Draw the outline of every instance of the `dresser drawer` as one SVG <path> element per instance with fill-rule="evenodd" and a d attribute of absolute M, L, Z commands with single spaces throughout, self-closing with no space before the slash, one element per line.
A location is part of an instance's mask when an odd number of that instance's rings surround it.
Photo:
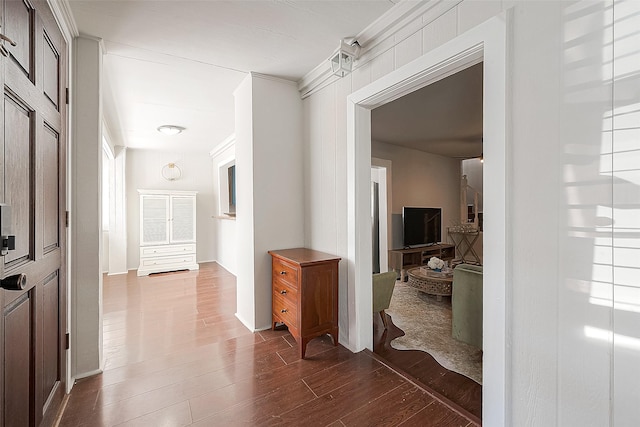
<path fill-rule="evenodd" d="M 297 268 L 294 266 L 284 262 L 278 259 L 273 259 L 272 266 L 272 276 L 274 280 L 278 278 L 282 280 L 291 286 L 297 289 L 298 285 L 298 275 Z"/>
<path fill-rule="evenodd" d="M 272 283 L 273 289 L 273 293 L 278 295 L 282 298 L 293 303 L 294 305 L 297 304 L 297 289 L 291 286 L 284 280 L 279 277 L 274 277 Z"/>
<path fill-rule="evenodd" d="M 156 246 L 152 246 L 140 247 L 140 258 L 156 257 L 161 256 L 161 257 L 168 256 L 186 254 L 192 254 L 196 252 L 196 247 L 195 243 L 190 244 Z"/>
<path fill-rule="evenodd" d="M 158 266 L 169 267 L 179 267 L 183 265 L 193 265 L 196 261 L 196 254 L 186 254 L 182 256 L 161 257 L 146 259 L 141 259 L 141 267 L 154 267 Z"/>
<path fill-rule="evenodd" d="M 273 294 L 273 305 L 272 303 L 274 317 L 281 319 L 288 326 L 297 327 L 297 312 L 296 303 L 292 301 L 287 300 L 283 298 L 278 294 Z"/>

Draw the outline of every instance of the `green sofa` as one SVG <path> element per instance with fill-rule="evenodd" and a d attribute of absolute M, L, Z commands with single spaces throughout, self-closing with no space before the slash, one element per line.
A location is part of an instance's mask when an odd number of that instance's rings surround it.
<path fill-rule="evenodd" d="M 395 285 L 397 273 L 394 271 L 383 273 L 373 274 L 372 284 L 373 308 L 373 312 L 375 313 L 379 312 L 385 328 L 386 330 L 388 326 L 386 314 L 384 310 L 389 308 L 390 303 Z"/>
<path fill-rule="evenodd" d="M 467 264 L 461 264 L 455 267 L 453 275 L 452 308 L 452 335 L 454 338 L 482 349 L 483 341 L 483 266 Z"/>

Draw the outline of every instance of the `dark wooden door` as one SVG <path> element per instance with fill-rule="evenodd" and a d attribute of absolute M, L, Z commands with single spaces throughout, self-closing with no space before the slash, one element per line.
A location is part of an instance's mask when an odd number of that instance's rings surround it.
<path fill-rule="evenodd" d="M 4 426 L 51 425 L 64 395 L 66 310 L 65 231 L 64 217 L 65 210 L 66 106 L 65 95 L 67 68 L 65 41 L 45 0 L 0 0 L 4 4 L 0 32 L 16 43 L 3 42 L 2 69 L 1 75 L 4 91 L 0 117 L 0 202 L 11 206 L 10 232 L 15 236 L 15 249 L 0 258 L 0 274 L 6 286 L 6 278 L 23 273 L 27 279 L 23 290 L 0 290 L 0 401 L 1 421 Z"/>

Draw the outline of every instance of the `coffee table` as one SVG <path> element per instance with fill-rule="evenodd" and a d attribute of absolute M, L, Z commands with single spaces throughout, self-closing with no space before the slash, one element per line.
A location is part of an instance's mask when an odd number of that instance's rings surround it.
<path fill-rule="evenodd" d="M 407 270 L 408 280 L 407 284 L 425 293 L 436 296 L 438 301 L 442 301 L 442 296 L 452 296 L 453 276 L 453 272 L 438 272 L 432 271 L 425 267 L 417 267 Z"/>

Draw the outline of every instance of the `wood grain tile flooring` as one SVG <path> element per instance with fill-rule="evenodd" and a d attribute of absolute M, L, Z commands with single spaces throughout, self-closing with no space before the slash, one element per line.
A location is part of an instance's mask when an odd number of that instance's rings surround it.
<path fill-rule="evenodd" d="M 236 304 L 235 277 L 215 263 L 202 263 L 199 271 L 161 274 L 137 278 L 134 270 L 126 275 L 104 277 L 104 346 L 105 368 L 102 374 L 77 381 L 70 395 L 59 426 L 248 426 L 252 425 L 331 426 L 476 426 L 475 419 L 458 413 L 436 395 L 419 387 L 381 362 L 370 352 L 352 353 L 342 346 L 334 347 L 327 336 L 310 341 L 306 360 L 300 360 L 292 337 L 286 330 L 250 332 L 235 318 Z"/>
<path fill-rule="evenodd" d="M 477 425 L 481 425 L 482 407 L 482 386 L 473 380 L 456 372 L 448 370 L 439 364 L 429 353 L 418 350 L 398 350 L 393 348 L 390 343 L 395 338 L 404 335 L 403 331 L 394 325 L 392 317 L 387 315 L 388 328 L 385 330 L 380 316 L 374 316 L 374 353 L 387 364 L 424 388 L 432 391 L 470 419 Z"/>

